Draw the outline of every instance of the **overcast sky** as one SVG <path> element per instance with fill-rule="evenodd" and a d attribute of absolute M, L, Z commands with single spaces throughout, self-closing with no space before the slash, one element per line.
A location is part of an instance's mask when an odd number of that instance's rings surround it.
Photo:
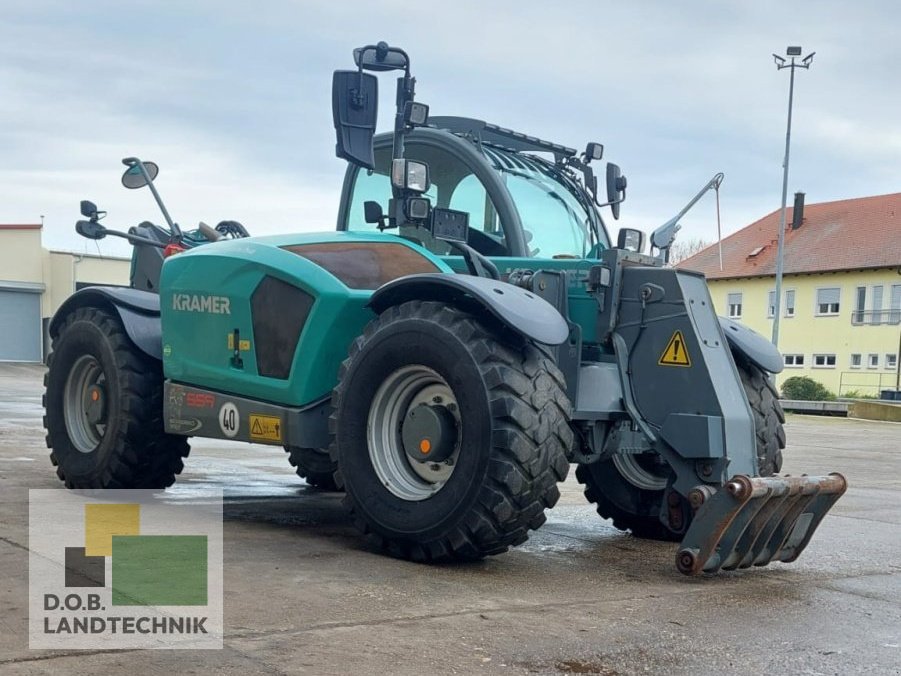
<path fill-rule="evenodd" d="M 794 43 L 817 53 L 810 71 L 797 71 L 789 191 L 804 190 L 809 203 L 901 191 L 901 10 L 896 2 L 655 1 L 469 2 L 268 0 L 246 3 L 186 0 L 180 2 L 0 0 L 0 223 L 33 223 L 45 216 L 44 245 L 51 248 L 95 252 L 97 247 L 74 234 L 79 199 L 91 198 L 108 211 L 107 226 L 123 228 L 146 219 L 162 221 L 148 191 L 127 191 L 119 184 L 122 157 L 133 155 L 161 164 L 157 185 L 174 218 L 186 228 L 230 218 L 242 221 L 254 234 L 333 229 L 345 163 L 335 157 L 330 104 L 331 70 L 352 67 L 351 48 L 382 39 L 408 50 L 419 96 L 435 114 L 477 117 L 577 148 L 592 140 L 605 144 L 605 159 L 620 164 L 630 183 L 619 222 L 603 213 L 614 238 L 619 225 L 651 230 L 679 210 L 716 171 L 726 173 L 720 196 L 725 235 L 779 207 L 790 71 L 777 71 L 771 55 Z M 682 238 L 716 239 L 715 201 L 711 192 L 683 222 Z M 380 128 L 388 128 L 393 110 L 393 75 L 381 76 L 382 106 Z M 128 253 L 126 245 L 107 239 L 98 244 L 104 254 Z"/>

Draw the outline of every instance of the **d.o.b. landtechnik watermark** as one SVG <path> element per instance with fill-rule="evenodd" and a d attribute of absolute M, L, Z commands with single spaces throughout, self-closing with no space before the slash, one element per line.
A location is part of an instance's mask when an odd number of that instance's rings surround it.
<path fill-rule="evenodd" d="M 36 649 L 222 648 L 222 491 L 156 493 L 151 491 L 100 490 L 94 491 L 31 490 L 29 498 L 29 647 Z"/>

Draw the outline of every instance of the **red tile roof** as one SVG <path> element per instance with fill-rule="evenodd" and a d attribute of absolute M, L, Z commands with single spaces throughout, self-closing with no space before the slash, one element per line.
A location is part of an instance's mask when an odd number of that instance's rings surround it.
<path fill-rule="evenodd" d="M 0 224 L 0 230 L 40 230 L 43 226 L 40 224 Z"/>
<path fill-rule="evenodd" d="M 794 207 L 787 207 L 784 246 L 784 274 L 791 274 L 901 266 L 901 193 L 804 205 L 803 222 L 797 230 L 791 230 Z M 724 270 L 720 270 L 718 247 L 714 244 L 679 263 L 677 267 L 703 272 L 710 279 L 719 279 L 775 275 L 778 230 L 781 210 L 777 210 L 722 240 Z M 752 255 L 761 246 L 760 251 Z"/>

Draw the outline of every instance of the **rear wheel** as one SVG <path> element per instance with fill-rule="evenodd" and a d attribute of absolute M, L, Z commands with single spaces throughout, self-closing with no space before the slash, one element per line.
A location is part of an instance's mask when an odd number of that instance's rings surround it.
<path fill-rule="evenodd" d="M 783 464 L 783 450 L 787 444 L 784 429 L 785 415 L 778 398 L 778 394 L 768 374 L 750 363 L 737 359 L 736 362 L 743 387 L 750 404 L 755 423 L 756 444 L 759 472 L 760 476 L 771 476 L 780 472 Z"/>
<path fill-rule="evenodd" d="M 565 478 L 569 467 L 565 455 L 573 438 L 568 423 L 570 409 L 562 376 L 545 350 L 524 342 L 459 310 L 438 303 L 413 301 L 384 311 L 353 344 L 340 373 L 333 399 L 333 456 L 338 464 L 337 478 L 346 491 L 345 504 L 355 524 L 391 554 L 415 560 L 470 559 L 500 553 L 526 540 L 528 531 L 545 523 L 544 509 L 553 506 L 560 496 L 556 484 Z"/>
<path fill-rule="evenodd" d="M 52 462 L 68 488 L 165 488 L 172 484 L 183 468 L 182 459 L 188 455 L 189 448 L 186 437 L 166 434 L 163 429 L 162 404 L 162 372 L 160 363 L 144 355 L 129 339 L 115 316 L 100 308 L 79 308 L 65 319 L 54 342 L 45 376 L 44 421 Z"/>
<path fill-rule="evenodd" d="M 612 459 L 577 467 L 576 477 L 585 487 L 584 493 L 587 500 L 597 505 L 597 511 L 601 517 L 612 520 L 614 526 L 621 530 L 628 530 L 638 537 L 661 540 L 680 540 L 690 522 L 690 511 L 680 530 L 669 529 L 659 518 L 667 484 L 671 471 L 666 463 L 655 453 L 634 455 L 618 455 Z M 754 420 L 759 476 L 770 476 L 779 472 L 782 466 L 782 450 L 785 446 L 784 415 L 775 390 L 767 374 L 755 366 L 736 357 L 736 363 L 741 381 L 750 405 Z"/>
<path fill-rule="evenodd" d="M 297 475 L 305 480 L 308 485 L 324 490 L 331 491 L 339 490 L 333 476 L 338 466 L 331 460 L 328 450 L 296 447 L 284 447 L 289 454 L 289 461 L 296 471 Z"/>

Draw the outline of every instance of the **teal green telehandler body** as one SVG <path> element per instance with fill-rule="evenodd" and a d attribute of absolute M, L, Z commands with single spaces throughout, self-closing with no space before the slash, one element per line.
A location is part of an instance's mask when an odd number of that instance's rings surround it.
<path fill-rule="evenodd" d="M 185 234 L 169 218 L 153 185 L 156 166 L 128 157 L 125 187 L 150 186 L 170 226 L 169 231 L 146 223 L 123 234 L 98 225 L 103 213 L 86 201 L 77 228 L 85 237 L 124 236 L 135 245 L 132 287 L 94 287 L 75 293 L 54 316 L 45 396 L 47 439 L 59 476 L 70 488 L 167 487 L 180 472 L 192 435 L 282 446 L 299 474 L 313 486 L 345 491 L 344 503 L 354 523 L 388 553 L 421 561 L 476 558 L 506 551 L 543 523 L 571 464 L 600 515 L 640 537 L 681 541 L 676 566 L 687 575 L 796 559 L 847 484 L 841 475 L 781 477 L 784 417 L 770 376 L 782 369 L 782 357 L 769 342 L 738 323 L 717 317 L 703 276 L 666 265 L 681 213 L 650 236 L 653 254 L 644 254 L 644 234 L 625 228 L 612 243 L 598 207 L 609 207 L 617 219 L 627 184 L 617 165 L 606 165 L 606 196 L 602 198 L 592 164 L 602 158 L 603 146 L 590 142 L 583 152 L 474 119 L 433 116 L 415 97 L 407 53 L 382 43 L 354 50 L 356 69 L 334 73 L 333 104 L 338 156 L 348 160 L 336 232 L 252 237 L 235 221 Z M 399 70 L 394 133 L 374 136 L 378 71 Z"/>

